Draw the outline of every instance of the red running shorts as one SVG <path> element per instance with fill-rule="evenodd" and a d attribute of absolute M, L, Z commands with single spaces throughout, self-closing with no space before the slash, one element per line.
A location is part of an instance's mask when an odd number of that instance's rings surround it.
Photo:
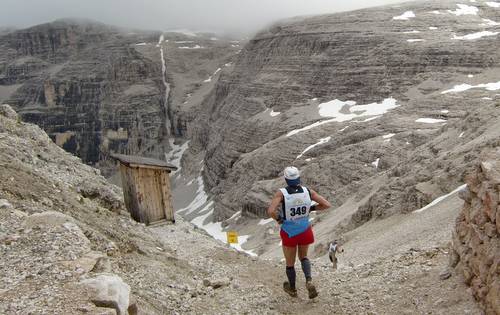
<path fill-rule="evenodd" d="M 295 247 L 299 245 L 308 245 L 314 243 L 314 237 L 313 233 L 312 228 L 310 225 L 307 230 L 302 233 L 297 235 L 293 237 L 289 237 L 287 233 L 281 229 L 280 231 L 280 235 L 282 240 L 282 245 L 288 247 Z"/>

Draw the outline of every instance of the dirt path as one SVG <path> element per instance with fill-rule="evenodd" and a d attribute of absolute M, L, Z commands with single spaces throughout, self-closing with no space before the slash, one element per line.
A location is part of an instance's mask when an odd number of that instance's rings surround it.
<path fill-rule="evenodd" d="M 266 260 L 258 258 L 252 258 L 206 236 L 200 237 L 204 232 L 197 230 L 193 231 L 189 223 L 179 222 L 174 226 L 158 227 L 151 230 L 160 238 L 171 245 L 179 259 L 200 270 L 205 278 L 196 279 L 201 283 L 205 280 L 224 283 L 222 287 L 212 290 L 206 295 L 192 297 L 188 303 L 188 313 L 215 314 L 229 310 L 237 314 L 261 313 L 266 314 L 477 314 L 481 313 L 459 277 L 455 275 L 448 279 L 442 281 L 439 276 L 447 264 L 447 253 L 444 247 L 423 249 L 415 248 L 380 258 L 373 258 L 369 263 L 347 266 L 345 256 L 340 255 L 340 268 L 336 272 L 323 257 L 312 260 L 314 280 L 320 292 L 319 298 L 309 300 L 304 286 L 305 282 L 299 263 L 296 264 L 299 298 L 291 298 L 282 291 L 282 284 L 285 280 L 284 263 L 277 260 Z"/>

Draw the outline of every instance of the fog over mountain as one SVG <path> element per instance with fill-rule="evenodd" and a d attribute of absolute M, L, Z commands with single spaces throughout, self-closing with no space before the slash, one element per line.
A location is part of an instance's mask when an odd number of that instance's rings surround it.
<path fill-rule="evenodd" d="M 328 13 L 399 2 L 401 0 L 356 0 L 348 1 L 314 0 L 307 1 L 297 0 L 275 0 L 271 1 L 261 0 L 244 1 L 236 0 L 146 0 L 142 1 L 130 0 L 89 0 L 85 1 L 65 0 L 44 0 L 40 1 L 26 0 L 0 0 L 0 25 L 5 26 L 25 27 L 66 17 L 88 18 L 116 25 L 135 28 L 168 30 L 181 28 L 204 31 L 211 31 L 223 33 L 252 33 L 275 20 L 292 16 Z"/>

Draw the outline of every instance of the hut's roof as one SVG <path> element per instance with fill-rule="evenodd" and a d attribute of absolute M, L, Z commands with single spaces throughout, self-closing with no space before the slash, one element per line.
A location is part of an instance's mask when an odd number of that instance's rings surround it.
<path fill-rule="evenodd" d="M 177 170 L 177 167 L 171 165 L 164 161 L 156 159 L 143 157 L 139 156 L 135 156 L 119 154 L 111 154 L 112 158 L 116 159 L 122 163 L 131 167 L 150 167 L 161 168 L 165 169 L 169 171 L 173 171 Z"/>

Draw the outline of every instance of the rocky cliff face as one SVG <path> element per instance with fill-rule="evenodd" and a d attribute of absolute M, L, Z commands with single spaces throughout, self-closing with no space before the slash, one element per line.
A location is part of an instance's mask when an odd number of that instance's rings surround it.
<path fill-rule="evenodd" d="M 161 72 L 158 63 L 141 55 L 134 47 L 133 43 L 142 38 L 158 37 L 156 34 L 127 35 L 118 29 L 92 22 L 67 20 L 63 20 L 10 33 L 0 39 L 2 58 L 0 62 L 0 83 L 4 90 L 11 90 L 3 95 L 20 113 L 22 117 L 43 127 L 56 143 L 68 151 L 79 156 L 88 163 L 94 164 L 105 159 L 110 151 L 127 152 L 147 152 L 154 155 L 154 145 L 159 143 L 166 134 L 161 92 Z"/>
<path fill-rule="evenodd" d="M 498 149 L 483 157 L 482 162 L 466 178 L 467 187 L 462 192 L 460 196 L 466 202 L 457 220 L 453 236 L 453 248 L 456 258 L 452 265 L 459 263 L 457 268 L 464 277 L 465 283 L 471 287 L 474 296 L 480 303 L 487 314 L 500 314 L 500 201 L 500 153 Z"/>
<path fill-rule="evenodd" d="M 219 219 L 229 217 L 234 211 L 241 210 L 251 215 L 263 216 L 270 197 L 275 189 L 282 185 L 281 172 L 286 165 L 294 164 L 303 170 L 303 182 L 326 196 L 337 206 L 350 199 L 359 201 L 368 196 L 351 217 L 349 227 L 357 226 L 373 218 L 408 212 L 420 208 L 436 197 L 459 186 L 463 171 L 483 149 L 498 145 L 498 121 L 495 91 L 500 57 L 496 37 L 477 35 L 494 34 L 499 29 L 500 11 L 482 2 L 464 6 L 454 1 L 420 2 L 282 22 L 259 34 L 247 44 L 240 54 L 232 72 L 222 75 L 213 91 L 200 107 L 201 114 L 188 126 L 188 134 L 192 139 L 190 153 L 205 155 L 204 180 L 216 196 L 216 214 Z M 465 82 L 470 88 L 447 91 Z"/>
<path fill-rule="evenodd" d="M 168 141 L 173 121 L 175 133 L 182 133 L 182 129 L 169 113 L 175 110 L 178 102 L 184 102 L 188 93 L 195 94 L 199 89 L 196 84 L 200 85 L 222 64 L 229 62 L 236 48 L 226 41 L 202 37 L 204 47 L 193 49 L 191 37 L 183 34 L 171 33 L 164 36 L 165 40 L 158 44 L 161 32 L 132 32 L 90 21 L 62 20 L 8 33 L 0 38 L 0 100 L 7 101 L 15 107 L 23 118 L 44 128 L 55 142 L 66 150 L 82 158 L 85 162 L 99 166 L 106 174 L 110 174 L 113 165 L 108 160 L 109 152 L 115 152 L 153 156 L 161 158 L 169 148 Z M 177 55 L 169 50 L 179 50 Z M 162 66 L 162 57 L 167 65 Z M 165 50 L 164 57 L 159 49 Z M 165 86 L 163 79 L 170 84 Z"/>

